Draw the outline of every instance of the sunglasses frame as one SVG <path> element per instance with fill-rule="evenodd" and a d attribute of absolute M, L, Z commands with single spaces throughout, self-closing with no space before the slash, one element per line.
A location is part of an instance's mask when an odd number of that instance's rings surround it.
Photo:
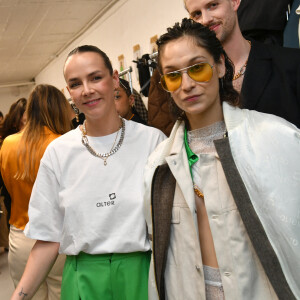
<path fill-rule="evenodd" d="M 188 74 L 188 69 L 192 68 L 193 67 L 198 65 L 202 65 L 206 64 L 210 66 L 213 72 L 214 63 L 212 66 L 210 63 L 206 62 L 201 62 L 181 69 L 166 73 L 167 74 L 162 74 L 160 78 L 160 83 L 163 89 L 168 92 L 174 92 L 179 89 L 182 83 L 182 74 L 186 72 L 189 77 L 190 78 L 197 83 L 200 83 L 209 82 L 211 79 L 207 81 L 197 81 L 190 77 L 189 72 Z M 163 77 L 166 75 L 171 74 L 173 73 L 180 73 L 181 75 L 181 82 L 179 86 L 176 90 L 172 91 L 170 91 L 167 89 L 166 89 L 162 83 Z"/>

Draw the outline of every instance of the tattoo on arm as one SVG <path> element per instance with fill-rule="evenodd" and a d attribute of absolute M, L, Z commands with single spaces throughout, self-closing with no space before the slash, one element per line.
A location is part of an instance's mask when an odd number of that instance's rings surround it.
<path fill-rule="evenodd" d="M 28 294 L 23 292 L 23 288 L 22 288 L 18 295 L 23 298 L 21 299 L 24 300 L 25 298 L 26 296 L 27 298 Z"/>

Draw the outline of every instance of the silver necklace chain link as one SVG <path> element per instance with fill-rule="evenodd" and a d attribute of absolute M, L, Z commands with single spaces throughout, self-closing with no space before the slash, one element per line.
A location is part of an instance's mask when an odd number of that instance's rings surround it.
<path fill-rule="evenodd" d="M 120 148 L 123 142 L 125 134 L 125 122 L 123 118 L 120 118 L 122 123 L 122 124 L 118 131 L 114 142 L 112 147 L 110 151 L 106 153 L 99 153 L 94 150 L 90 145 L 88 140 L 86 128 L 86 121 L 84 121 L 84 122 L 81 129 L 82 137 L 82 143 L 92 155 L 100 158 L 104 161 L 104 165 L 106 166 L 108 157 L 109 157 L 117 152 Z M 119 141 L 115 147 L 114 146 L 116 142 L 119 132 L 120 128 L 121 130 L 121 135 Z"/>

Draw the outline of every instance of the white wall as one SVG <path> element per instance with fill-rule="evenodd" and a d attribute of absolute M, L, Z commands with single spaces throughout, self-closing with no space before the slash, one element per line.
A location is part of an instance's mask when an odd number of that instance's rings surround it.
<path fill-rule="evenodd" d="M 134 67 L 135 63 L 130 62 L 134 59 L 133 54 L 133 46 L 137 44 L 141 45 L 141 54 L 150 53 L 150 38 L 155 35 L 159 35 L 166 32 L 166 28 L 172 25 L 188 15 L 184 8 L 182 0 L 121 0 L 111 9 L 86 32 L 79 38 L 65 51 L 41 72 L 36 77 L 36 84 L 44 83 L 51 84 L 61 89 L 64 89 L 66 96 L 69 96 L 65 88 L 65 83 L 62 72 L 64 62 L 67 55 L 71 50 L 80 45 L 89 44 L 97 46 L 102 50 L 107 53 L 111 60 L 114 68 L 119 70 L 118 56 L 122 54 L 125 56 L 125 68 L 130 66 Z M 132 73 L 134 87 L 139 90 L 135 72 Z"/>
<path fill-rule="evenodd" d="M 13 103 L 19 99 L 25 97 L 27 100 L 30 93 L 33 88 L 33 85 L 28 85 L 30 86 L 12 87 L 0 88 L 0 112 L 1 110 L 4 116 L 8 113 L 9 109 L 12 104 Z"/>

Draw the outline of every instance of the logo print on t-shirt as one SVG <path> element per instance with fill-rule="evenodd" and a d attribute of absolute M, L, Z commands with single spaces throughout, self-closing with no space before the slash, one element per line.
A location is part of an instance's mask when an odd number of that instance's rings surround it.
<path fill-rule="evenodd" d="M 113 193 L 109 194 L 110 201 L 111 200 L 117 199 L 116 198 L 116 194 L 114 193 Z"/>
<path fill-rule="evenodd" d="M 97 208 L 101 208 L 110 206 L 114 206 L 115 205 L 115 201 L 114 201 L 116 198 L 116 193 L 112 193 L 108 195 L 109 200 L 100 202 L 97 202 L 96 205 Z"/>

